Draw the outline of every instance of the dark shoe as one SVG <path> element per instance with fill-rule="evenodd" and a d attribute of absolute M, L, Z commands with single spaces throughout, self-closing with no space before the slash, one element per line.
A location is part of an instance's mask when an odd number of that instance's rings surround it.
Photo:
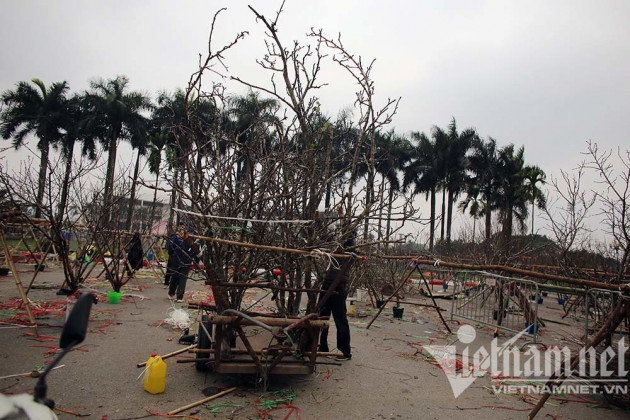
<path fill-rule="evenodd" d="M 327 352 L 325 353 L 329 352 L 329 348 L 328 347 L 324 347 L 320 346 L 318 349 L 318 352 Z"/>
<path fill-rule="evenodd" d="M 352 358 L 352 354 L 346 354 L 338 356 L 335 359 L 339 361 L 351 360 L 350 359 Z"/>

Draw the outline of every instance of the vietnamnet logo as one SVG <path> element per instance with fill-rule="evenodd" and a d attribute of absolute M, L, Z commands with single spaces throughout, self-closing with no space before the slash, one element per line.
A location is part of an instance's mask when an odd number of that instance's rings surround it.
<path fill-rule="evenodd" d="M 626 353 L 630 346 L 626 346 L 625 337 L 621 338 L 615 348 L 608 347 L 598 355 L 596 348 L 582 349 L 579 353 L 579 362 L 575 368 L 571 368 L 572 352 L 568 347 L 560 348 L 555 347 L 542 350 L 535 346 L 529 346 L 527 350 L 522 352 L 515 344 L 526 333 L 527 329 L 520 332 L 500 346 L 496 337 L 490 342 L 490 350 L 481 345 L 475 349 L 471 348 L 476 336 L 474 327 L 462 324 L 457 333 L 457 341 L 465 345 L 463 349 L 453 345 L 431 345 L 422 347 L 437 361 L 444 372 L 451 386 L 455 398 L 462 394 L 476 379 L 490 373 L 493 378 L 501 377 L 518 378 L 529 383 L 522 385 L 493 385 L 494 393 L 567 393 L 582 394 L 600 392 L 628 394 L 627 376 L 629 371 L 625 369 L 625 361 Z M 551 377 L 565 374 L 570 378 L 575 375 L 577 379 L 567 379 L 561 384 L 549 386 L 544 383 Z M 532 381 L 541 381 L 539 385 L 531 385 Z M 461 360 L 457 359 L 458 351 L 461 351 Z M 609 364 L 614 365 L 616 369 L 609 368 Z"/>

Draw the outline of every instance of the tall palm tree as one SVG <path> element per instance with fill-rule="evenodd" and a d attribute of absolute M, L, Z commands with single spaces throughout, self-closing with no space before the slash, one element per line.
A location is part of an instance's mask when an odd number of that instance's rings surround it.
<path fill-rule="evenodd" d="M 447 189 L 445 184 L 447 159 L 449 140 L 448 132 L 438 126 L 434 126 L 431 130 L 431 137 L 433 141 L 432 157 L 435 161 L 435 167 L 437 179 L 435 189 L 442 192 L 442 197 L 440 223 L 440 241 L 444 241 L 445 237 L 446 209 L 447 196 L 446 198 Z"/>
<path fill-rule="evenodd" d="M 476 224 L 477 220 L 484 215 L 485 203 L 480 199 L 479 195 L 468 195 L 466 200 L 461 201 L 458 205 L 458 207 L 464 214 L 468 208 L 469 210 L 469 214 L 473 219 L 473 234 L 472 239 L 473 245 L 475 242 L 476 228 Z"/>
<path fill-rule="evenodd" d="M 165 92 L 161 92 L 158 96 L 157 101 L 157 105 L 153 111 L 152 116 L 151 123 L 154 135 L 160 135 L 164 136 L 167 161 L 168 166 L 172 172 L 172 179 L 176 182 L 179 180 L 185 154 L 185 149 L 188 147 L 184 143 L 185 136 L 181 135 L 182 127 L 186 124 L 188 112 L 187 110 L 193 103 L 192 99 L 187 102 L 185 92 L 179 89 L 172 94 Z M 167 226 L 170 231 L 174 230 L 173 222 L 175 214 L 174 210 L 177 199 L 177 190 L 173 187 L 170 200 L 170 212 Z"/>
<path fill-rule="evenodd" d="M 504 246 L 508 249 L 513 231 L 513 221 L 516 220 L 522 232 L 525 228 L 525 221 L 528 215 L 529 188 L 525 181 L 525 176 L 527 168 L 524 162 L 524 147 L 515 150 L 514 145 L 511 144 L 499 150 L 498 155 L 497 178 L 499 182 L 498 193 L 496 197 L 499 216 L 502 223 L 502 237 Z"/>
<path fill-rule="evenodd" d="M 472 147 L 472 151 L 468 159 L 469 165 L 469 169 L 472 174 L 467 183 L 467 197 L 465 201 L 475 200 L 479 197 L 483 206 L 480 215 L 483 215 L 485 219 L 485 237 L 488 241 L 491 236 L 491 226 L 493 206 L 496 200 L 495 197 L 498 186 L 498 180 L 497 169 L 498 161 L 496 140 L 490 137 L 487 142 L 477 137 L 473 142 Z"/>
<path fill-rule="evenodd" d="M 387 160 L 387 164 L 382 167 L 379 166 L 380 172 L 389 185 L 388 200 L 387 206 L 388 212 L 386 231 L 386 238 L 389 238 L 391 229 L 391 220 L 394 197 L 395 193 L 401 191 L 402 187 L 399 177 L 399 173 L 402 173 L 404 179 L 404 170 L 411 161 L 413 154 L 413 147 L 408 138 L 399 135 L 395 135 L 392 130 L 391 134 L 392 138 L 389 142 L 390 147 Z"/>
<path fill-rule="evenodd" d="M 65 134 L 58 143 L 52 146 L 60 146 L 61 150 L 61 154 L 65 162 L 65 169 L 58 209 L 57 219 L 61 224 L 66 215 L 65 212 L 69 193 L 70 179 L 72 168 L 73 158 L 75 147 L 77 141 L 82 141 L 82 146 L 81 155 L 87 157 L 93 161 L 96 157 L 96 147 L 94 142 L 85 140 L 82 129 L 83 125 L 84 105 L 82 96 L 75 95 L 68 100 L 67 112 L 67 116 L 64 127 Z"/>
<path fill-rule="evenodd" d="M 407 139 L 401 136 L 395 134 L 394 129 L 386 133 L 377 132 L 375 136 L 374 168 L 375 174 L 381 175 L 381 187 L 383 193 L 386 184 L 389 184 L 388 203 L 388 213 L 391 217 L 391 210 L 394 192 L 401 190 L 401 185 L 398 174 L 411 159 L 412 152 L 411 145 Z M 362 177 L 369 175 L 369 150 L 366 155 L 360 162 L 357 171 L 357 176 Z M 364 237 L 367 237 L 368 226 L 369 218 L 366 218 L 364 226 Z M 382 211 L 385 207 L 384 198 L 384 194 L 381 194 L 381 202 L 380 207 L 382 216 Z M 366 199 L 369 200 L 372 192 L 368 190 Z M 379 234 L 380 236 L 381 223 L 379 218 Z M 389 230 L 390 222 L 389 217 L 387 225 Z"/>
<path fill-rule="evenodd" d="M 136 187 L 139 171 L 141 157 L 146 155 L 149 151 L 150 144 L 149 135 L 149 121 L 147 121 L 146 129 L 146 135 L 138 137 L 132 146 L 137 152 L 132 179 L 127 219 L 126 224 L 126 230 L 131 231 L 133 217 L 135 208 Z M 152 109 L 154 107 L 150 105 Z"/>
<path fill-rule="evenodd" d="M 35 205 L 35 217 L 41 217 L 41 207 L 43 203 L 50 146 L 59 141 L 64 135 L 64 128 L 67 115 L 67 94 L 69 87 L 65 81 L 54 83 L 47 89 L 45 84 L 35 77 L 32 81 L 35 87 L 26 82 L 19 82 L 14 91 L 7 91 L 2 94 L 1 100 L 7 108 L 0 115 L 0 134 L 5 139 L 13 139 L 13 148 L 18 149 L 24 144 L 27 135 L 34 134 L 38 139 L 37 147 L 40 151 L 40 163 L 37 194 Z"/>
<path fill-rule="evenodd" d="M 250 90 L 245 96 L 237 96 L 230 98 L 228 114 L 232 120 L 232 131 L 240 148 L 237 164 L 236 178 L 238 182 L 242 181 L 250 163 L 249 160 L 249 152 L 248 148 L 254 143 L 255 139 L 263 137 L 266 140 L 270 140 L 270 132 L 269 128 L 274 125 L 277 119 L 274 113 L 278 106 L 277 100 L 266 98 L 260 98 L 259 92 L 254 92 Z"/>
<path fill-rule="evenodd" d="M 358 130 L 349 122 L 347 114 L 342 114 L 335 123 L 330 125 L 325 135 L 325 140 L 330 143 L 330 178 L 325 180 L 326 184 L 325 189 L 325 208 L 330 210 L 332 203 L 332 190 L 333 184 L 343 182 L 350 172 L 352 155 L 349 153 L 352 149 L 357 140 L 358 134 Z M 323 148 L 318 148 L 318 153 L 320 150 L 322 154 L 328 151 Z M 320 161 L 326 161 L 326 156 L 321 156 Z"/>
<path fill-rule="evenodd" d="M 149 146 L 148 165 L 150 173 L 155 174 L 155 186 L 149 220 L 149 230 L 152 228 L 155 217 L 155 211 L 157 199 L 157 189 L 162 160 L 162 156 L 167 140 L 167 135 L 160 130 L 161 127 L 155 127 L 155 124 L 152 124 L 154 127 L 151 132 L 149 139 Z"/>
<path fill-rule="evenodd" d="M 532 211 L 531 234 L 534 235 L 534 217 L 535 205 L 538 205 L 539 209 L 544 210 L 546 207 L 546 198 L 544 192 L 537 187 L 537 183 L 545 184 L 546 180 L 546 174 L 540 167 L 533 165 L 535 166 L 528 166 L 525 170 L 525 178 L 528 183 L 530 199 L 532 207 Z"/>
<path fill-rule="evenodd" d="M 467 154 L 477 136 L 476 131 L 471 128 L 458 132 L 457 125 L 454 117 L 448 127 L 448 140 L 444 165 L 445 173 L 445 188 L 448 192 L 448 207 L 446 237 L 447 246 L 450 246 L 453 211 L 453 204 L 459 196 L 464 190 L 466 185 L 467 175 L 466 171 L 468 167 Z"/>
<path fill-rule="evenodd" d="M 442 169 L 435 138 L 432 141 L 425 133 L 417 132 L 412 132 L 411 137 L 417 144 L 413 150 L 412 155 L 412 160 L 404 170 L 403 187 L 405 191 L 412 185 L 414 186 L 413 194 L 425 193 L 425 197 L 430 198 L 430 220 L 429 249 L 432 253 L 434 246 L 436 202 L 436 193 L 440 185 Z"/>
<path fill-rule="evenodd" d="M 151 109 L 151 104 L 149 98 L 140 92 L 130 92 L 128 88 L 129 82 L 127 76 L 118 76 L 113 79 L 107 80 L 99 79 L 90 83 L 91 91 L 85 94 L 86 106 L 86 115 L 85 122 L 86 136 L 101 142 L 104 150 L 108 152 L 107 169 L 104 192 L 104 202 L 106 210 L 111 218 L 111 206 L 113 195 L 114 179 L 118 145 L 120 139 L 129 141 L 134 149 L 145 142 L 147 135 L 147 120 L 142 113 Z"/>
<path fill-rule="evenodd" d="M 153 111 L 151 121 L 153 136 L 157 135 L 164 136 L 164 147 L 166 154 L 166 161 L 172 173 L 173 183 L 183 183 L 184 168 L 193 151 L 195 138 L 202 139 L 198 144 L 204 146 L 197 149 L 197 159 L 195 163 L 197 170 L 201 171 L 201 160 L 204 154 L 209 152 L 213 143 L 205 140 L 205 133 L 209 125 L 215 122 L 217 111 L 210 101 L 192 96 L 187 97 L 184 91 L 178 89 L 172 94 L 165 92 L 158 94 L 157 105 Z M 168 228 L 173 231 L 175 214 L 174 209 L 178 200 L 177 189 L 173 187 L 171 195 L 170 204 L 171 211 L 169 215 Z M 191 186 L 191 192 L 194 197 L 198 189 L 196 179 L 192 179 Z M 221 150 L 225 148 L 225 142 L 221 142 L 218 146 Z"/>

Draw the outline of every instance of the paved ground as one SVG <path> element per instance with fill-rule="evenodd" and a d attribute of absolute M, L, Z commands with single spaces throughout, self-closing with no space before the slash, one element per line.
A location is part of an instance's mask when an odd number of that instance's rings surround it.
<path fill-rule="evenodd" d="M 144 391 L 136 364 L 145 361 L 153 351 L 163 355 L 181 348 L 177 341 L 181 331 L 163 322 L 172 307 L 161 284 L 161 277 L 143 269 L 137 284 L 123 288 L 125 295 L 120 304 L 108 304 L 104 295 L 93 310 L 88 337 L 83 344 L 62 361 L 62 367 L 52 372 L 49 378 L 49 396 L 57 402 L 61 419 L 84 415 L 90 418 L 123 419 L 150 417 L 152 413 L 164 413 L 203 398 L 233 384 L 243 384 L 241 389 L 210 404 L 189 410 L 183 414 L 200 418 L 258 418 L 264 411 L 275 418 L 362 419 L 482 419 L 526 418 L 535 398 L 493 393 L 489 375 L 479 378 L 456 399 L 443 370 L 431 360 L 422 346 L 455 344 L 458 336 L 447 334 L 433 310 L 406 306 L 403 320 L 394 320 L 388 307 L 370 329 L 365 328 L 370 317 L 351 318 L 353 359 L 344 363 L 320 366 L 316 374 L 304 377 L 271 377 L 269 387 L 273 394 L 261 396 L 263 384 L 252 377 L 231 377 L 196 372 L 193 364 L 175 363 L 191 357 L 188 353 L 168 360 L 167 390 L 162 394 L 152 396 Z M 27 328 L 5 328 L 21 313 L 15 310 L 18 295 L 12 276 L 0 277 L 0 328 L 0 377 L 41 369 L 55 350 L 65 314 L 65 297 L 55 295 L 62 278 L 61 270 L 53 268 L 41 273 L 36 282 L 40 287 L 29 293 L 37 312 L 43 341 L 36 341 Z M 537 418 L 590 419 L 613 419 L 630 417 L 626 411 L 597 407 L 595 397 L 561 396 L 547 404 Z M 561 345 L 570 344 L 578 328 L 549 323 L 542 340 Z M 36 380 L 25 375 L 0 379 L 0 391 L 4 393 L 31 392 Z M 209 292 L 202 282 L 190 281 L 186 297 L 188 301 L 202 299 Z M 475 343 L 488 346 L 492 336 L 491 329 L 478 327 Z M 110 287 L 102 280 L 88 279 L 86 286 L 105 293 Z M 22 266 L 22 280 L 28 284 L 32 275 L 31 266 Z M 551 303 L 544 305 L 543 314 L 551 318 L 556 310 Z M 251 291 L 245 300 L 252 303 L 260 292 Z M 441 305 L 450 310 L 450 301 L 441 301 Z M 188 310 L 192 319 L 197 316 L 196 310 Z M 334 345 L 334 327 L 329 341 Z M 449 323 L 455 331 L 458 323 Z"/>

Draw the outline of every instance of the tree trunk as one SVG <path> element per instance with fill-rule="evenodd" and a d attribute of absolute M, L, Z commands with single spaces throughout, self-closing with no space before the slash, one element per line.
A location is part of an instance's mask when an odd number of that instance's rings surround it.
<path fill-rule="evenodd" d="M 532 202 L 532 216 L 531 231 L 531 235 L 534 235 L 534 216 L 535 204 L 533 200 Z"/>
<path fill-rule="evenodd" d="M 138 152 L 134 170 L 129 201 L 129 206 L 126 224 L 126 230 L 131 231 L 133 215 L 134 215 L 135 205 L 136 182 L 138 177 L 139 167 L 140 160 L 141 154 Z"/>
<path fill-rule="evenodd" d="M 155 210 L 157 198 L 157 188 L 159 180 L 159 171 L 160 167 L 158 162 L 158 166 L 156 169 L 156 183 L 153 196 L 151 212 L 150 213 L 149 224 L 150 226 L 149 231 L 150 235 L 152 233 L 152 229 L 155 222 Z M 160 216 L 160 221 L 161 219 L 161 214 Z"/>
<path fill-rule="evenodd" d="M 431 211 L 430 218 L 430 235 L 429 248 L 430 252 L 433 252 L 434 246 L 435 224 L 435 220 L 436 198 L 436 194 L 435 187 L 432 187 L 430 193 L 430 203 L 431 201 L 430 208 L 431 206 L 430 213 Z"/>
<path fill-rule="evenodd" d="M 449 188 L 448 197 L 448 204 L 447 225 L 447 246 L 450 250 L 451 238 L 452 219 L 453 203 L 454 199 L 453 197 L 453 193 Z"/>
<path fill-rule="evenodd" d="M 509 254 L 512 231 L 513 206 L 509 201 L 506 205 L 505 210 L 506 212 L 504 216 L 502 234 L 503 244 L 503 248 L 507 257 Z"/>
<path fill-rule="evenodd" d="M 386 239 L 389 240 L 391 229 L 391 222 L 393 202 L 394 189 L 393 189 L 390 184 L 389 194 L 388 205 L 388 218 L 386 228 Z"/>
<path fill-rule="evenodd" d="M 38 189 L 36 201 L 35 216 L 36 218 L 40 218 L 42 214 L 42 208 L 45 189 L 47 171 L 49 152 L 49 142 L 45 139 L 41 139 L 42 146 L 40 160 L 40 166 L 38 178 Z"/>
<path fill-rule="evenodd" d="M 118 136 L 114 135 L 110 140 L 108 156 L 108 160 L 105 184 L 104 193 L 104 210 L 106 213 L 106 221 L 110 222 L 112 214 L 113 190 L 115 168 L 117 155 L 117 148 Z"/>
<path fill-rule="evenodd" d="M 169 233 L 174 232 L 174 216 L 175 212 L 174 210 L 177 198 L 177 192 L 175 188 L 177 185 L 178 172 L 178 168 L 176 166 L 173 170 L 173 180 L 175 184 L 172 189 L 170 201 L 170 209 L 168 222 L 167 227 Z"/>
<path fill-rule="evenodd" d="M 74 144 L 74 140 L 69 146 L 69 150 L 66 151 L 65 156 L 66 164 L 60 200 L 58 211 L 57 219 L 60 224 L 63 224 L 63 220 L 65 217 L 65 211 L 68 194 L 69 184 L 69 180 L 71 172 L 73 156 Z"/>
<path fill-rule="evenodd" d="M 364 226 L 363 239 L 366 243 L 367 242 L 368 236 L 368 225 L 370 213 L 368 212 L 365 217 Z M 370 182 L 368 180 L 368 185 L 366 189 L 366 206 L 370 205 L 370 204 L 372 200 L 372 191 L 370 187 L 369 186 Z"/>
<path fill-rule="evenodd" d="M 445 214 L 446 194 L 446 190 L 444 187 L 442 190 L 442 197 L 441 218 L 441 241 L 444 241 L 445 231 Z"/>
<path fill-rule="evenodd" d="M 491 220 L 492 214 L 491 210 L 490 205 L 489 203 L 485 203 L 485 234 L 486 240 L 489 240 L 491 236 Z"/>
<path fill-rule="evenodd" d="M 382 181 L 379 190 L 380 202 L 378 226 L 378 241 L 382 240 L 383 235 L 382 234 L 382 220 L 384 204 L 384 192 L 385 178 L 386 177 L 382 176 Z M 379 246 L 380 248 L 380 243 Z"/>
<path fill-rule="evenodd" d="M 325 202 L 325 210 L 329 210 L 330 209 L 331 201 L 331 192 L 332 186 L 331 188 L 332 180 L 329 180 L 326 185 Z"/>
<path fill-rule="evenodd" d="M 184 183 L 184 171 L 180 169 L 179 176 L 178 185 L 181 189 L 182 188 Z M 177 207 L 181 209 L 183 208 L 182 196 L 181 194 L 177 194 Z M 178 227 L 180 224 L 180 214 L 178 211 L 175 217 L 175 222 Z"/>

